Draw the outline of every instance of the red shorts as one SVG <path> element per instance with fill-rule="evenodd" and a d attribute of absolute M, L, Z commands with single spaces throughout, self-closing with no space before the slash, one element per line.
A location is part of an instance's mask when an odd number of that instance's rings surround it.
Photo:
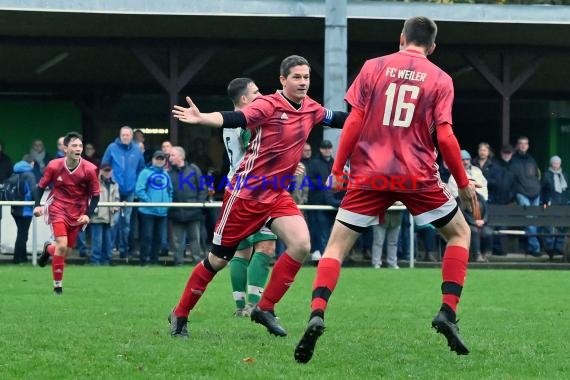
<path fill-rule="evenodd" d="M 67 247 L 74 249 L 78 234 L 82 227 L 83 226 L 70 226 L 63 222 L 57 222 L 51 223 L 53 234 L 55 238 L 60 237 L 67 236 Z"/>
<path fill-rule="evenodd" d="M 417 192 L 397 192 L 370 190 L 354 189 L 349 189 L 342 201 L 337 216 L 338 220 L 357 226 L 364 227 L 378 224 L 383 219 L 385 211 L 397 201 L 402 202 L 414 217 L 415 222 L 419 225 L 425 225 L 441 218 L 447 215 L 454 210 L 457 204 L 455 200 L 446 188 L 437 188 L 432 190 L 425 190 Z"/>
<path fill-rule="evenodd" d="M 299 209 L 290 194 L 285 191 L 281 192 L 272 204 L 261 203 L 255 200 L 243 199 L 236 196 L 230 192 L 226 191 L 223 202 L 222 208 L 214 230 L 213 244 L 225 247 L 237 247 L 241 240 L 258 231 L 271 219 L 287 216 L 302 215 Z"/>

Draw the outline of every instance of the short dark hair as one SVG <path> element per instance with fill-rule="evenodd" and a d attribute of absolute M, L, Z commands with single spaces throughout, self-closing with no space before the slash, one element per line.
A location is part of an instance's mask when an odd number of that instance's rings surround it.
<path fill-rule="evenodd" d="M 74 139 L 78 139 L 82 141 L 83 141 L 83 136 L 77 132 L 70 132 L 65 135 L 64 140 L 63 142 L 64 146 L 68 146 L 69 142 Z"/>
<path fill-rule="evenodd" d="M 305 65 L 309 67 L 310 68 L 309 62 L 303 57 L 298 55 L 292 55 L 287 57 L 281 62 L 280 69 L 280 75 L 287 77 L 290 73 L 291 68 L 297 66 Z"/>
<path fill-rule="evenodd" d="M 416 45 L 425 47 L 429 49 L 434 45 L 437 32 L 437 26 L 435 22 L 429 18 L 421 16 L 411 18 L 405 21 L 402 33 L 405 38 L 407 43 L 413 43 Z"/>
<path fill-rule="evenodd" d="M 251 78 L 243 77 L 239 77 L 241 78 L 236 78 L 230 81 L 227 87 L 227 92 L 228 96 L 232 101 L 234 105 L 238 104 L 239 98 L 247 92 L 247 88 L 249 84 L 255 82 Z"/>

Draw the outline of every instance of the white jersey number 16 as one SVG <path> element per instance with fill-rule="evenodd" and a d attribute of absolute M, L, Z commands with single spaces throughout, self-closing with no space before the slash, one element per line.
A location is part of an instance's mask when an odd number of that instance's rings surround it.
<path fill-rule="evenodd" d="M 419 87 L 417 86 L 403 84 L 399 86 L 395 83 L 391 83 L 388 87 L 385 94 L 386 96 L 386 102 L 383 121 L 383 125 L 388 126 L 392 125 L 396 127 L 401 127 L 406 128 L 410 126 L 415 108 L 415 104 L 410 102 L 406 102 L 403 100 L 407 97 L 407 93 L 410 93 L 410 99 L 415 100 L 419 94 Z M 390 120 L 393 109 L 394 111 L 394 117 L 392 123 Z M 406 110 L 405 114 L 405 118 L 402 119 L 403 110 Z M 394 109 L 394 101 L 397 92 L 397 97 L 395 107 Z"/>

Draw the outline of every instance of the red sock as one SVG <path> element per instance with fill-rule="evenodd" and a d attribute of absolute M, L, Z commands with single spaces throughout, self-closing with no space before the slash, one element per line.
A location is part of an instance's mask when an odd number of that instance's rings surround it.
<path fill-rule="evenodd" d="M 54 287 L 61 287 L 62 285 L 63 276 L 65 263 L 65 260 L 63 256 L 54 255 L 52 261 L 52 272 L 54 284 Z"/>
<path fill-rule="evenodd" d="M 269 282 L 265 288 L 260 301 L 258 305 L 260 309 L 268 311 L 274 311 L 275 304 L 277 304 L 292 284 L 296 275 L 303 264 L 291 258 L 285 251 L 275 263 Z"/>
<path fill-rule="evenodd" d="M 56 249 L 55 245 L 51 244 L 49 246 L 48 244 L 46 251 L 52 256 L 54 256 L 55 252 L 55 247 Z"/>
<path fill-rule="evenodd" d="M 205 267 L 202 260 L 193 270 L 188 280 L 179 302 L 175 310 L 175 315 L 178 317 L 188 317 L 189 313 L 197 303 L 206 289 L 208 285 L 214 277 L 217 272 L 212 272 Z"/>
<path fill-rule="evenodd" d="M 447 246 L 444 254 L 442 266 L 442 303 L 448 305 L 455 313 L 460 299 L 462 289 L 465 281 L 469 254 L 466 248 L 458 246 Z"/>
<path fill-rule="evenodd" d="M 339 278 L 341 266 L 341 264 L 338 260 L 330 258 L 322 258 L 319 262 L 316 277 L 313 286 L 313 290 L 311 306 L 311 311 L 321 310 L 324 312 L 327 306 L 329 298 L 335 288 Z"/>

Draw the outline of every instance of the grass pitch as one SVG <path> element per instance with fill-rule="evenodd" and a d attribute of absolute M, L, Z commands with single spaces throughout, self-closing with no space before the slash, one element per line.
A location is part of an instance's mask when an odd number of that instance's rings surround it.
<path fill-rule="evenodd" d="M 449 351 L 444 338 L 432 329 L 430 323 L 440 304 L 440 271 L 431 269 L 397 270 L 358 268 L 343 268 L 340 282 L 332 297 L 326 317 L 326 331 L 319 341 L 312 361 L 304 366 L 293 360 L 293 350 L 308 320 L 311 286 L 316 268 L 306 267 L 301 270 L 295 284 L 275 310 L 290 335 L 284 338 L 271 337 L 262 326 L 234 317 L 228 268 L 218 275 L 190 317 L 188 340 L 171 339 L 166 319 L 168 312 L 177 301 L 191 268 L 117 266 L 111 267 L 66 266 L 63 297 L 52 296 L 50 268 L 0 266 L 2 286 L 0 293 L 0 378 L 5 379 L 273 379 L 558 379 L 570 379 L 570 302 L 568 273 L 564 271 L 527 271 L 473 270 L 469 272 L 459 312 L 461 334 L 471 351 L 470 355 L 460 357 Z"/>

